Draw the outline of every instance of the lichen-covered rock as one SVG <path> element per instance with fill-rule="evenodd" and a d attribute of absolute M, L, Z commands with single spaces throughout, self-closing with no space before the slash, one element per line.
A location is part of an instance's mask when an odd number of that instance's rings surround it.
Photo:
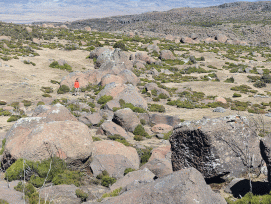
<path fill-rule="evenodd" d="M 169 59 L 174 60 L 175 58 L 175 57 L 171 51 L 169 50 L 162 50 L 160 53 L 160 59 L 164 60 L 162 59 L 167 60 Z"/>
<path fill-rule="evenodd" d="M 203 119 L 198 121 L 184 122 L 175 127 L 172 135 L 170 139 L 172 154 L 172 163 L 173 171 L 177 171 L 184 168 L 193 167 L 200 171 L 206 179 L 207 178 L 217 177 L 227 175 L 231 177 L 239 177 L 246 173 L 248 166 L 251 166 L 252 170 L 258 172 L 261 161 L 259 143 L 254 124 L 251 123 L 247 118 L 238 116 L 228 116 L 228 117 L 213 119 Z"/>
<path fill-rule="evenodd" d="M 119 125 L 111 121 L 108 121 L 104 122 L 101 126 L 101 127 L 105 134 L 109 136 L 114 135 L 116 134 L 121 136 L 127 139 L 129 138 L 129 136 L 125 130 L 124 128 L 123 128 Z"/>

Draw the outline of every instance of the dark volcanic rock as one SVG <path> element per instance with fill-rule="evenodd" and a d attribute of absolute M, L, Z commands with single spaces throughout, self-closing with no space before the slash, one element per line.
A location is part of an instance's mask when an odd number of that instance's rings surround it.
<path fill-rule="evenodd" d="M 269 136 L 264 138 L 260 141 L 260 145 L 261 153 L 262 157 L 266 163 L 267 168 L 268 172 L 268 181 L 270 184 L 271 180 L 271 137 Z"/>
<path fill-rule="evenodd" d="M 174 128 L 174 132 L 170 139 L 172 154 L 172 162 L 173 172 L 188 167 L 193 167 L 200 171 L 204 176 L 206 178 L 211 178 L 226 175 L 233 177 L 240 177 L 247 172 L 247 167 L 251 165 L 252 171 L 258 171 L 258 168 L 261 164 L 261 160 L 258 137 L 253 127 L 256 127 L 244 117 L 236 116 L 228 116 L 228 117 L 213 119 L 203 119 L 198 121 L 181 123 Z"/>

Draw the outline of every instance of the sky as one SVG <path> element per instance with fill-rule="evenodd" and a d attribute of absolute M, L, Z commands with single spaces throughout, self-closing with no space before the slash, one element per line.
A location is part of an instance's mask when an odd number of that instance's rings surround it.
<path fill-rule="evenodd" d="M 46 21 L 61 22 L 78 20 L 82 19 L 97 18 L 120 15 L 137 14 L 152 11 L 163 11 L 181 7 L 195 7 L 214 6 L 226 3 L 230 3 L 238 0 L 0 0 L 0 20 L 4 22 L 23 23 L 28 23 L 42 21 Z M 247 0 L 252 2 L 258 0 Z"/>

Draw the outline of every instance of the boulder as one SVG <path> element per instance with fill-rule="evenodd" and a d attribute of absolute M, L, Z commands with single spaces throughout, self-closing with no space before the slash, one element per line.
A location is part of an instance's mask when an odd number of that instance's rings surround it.
<path fill-rule="evenodd" d="M 65 120 L 73 121 L 77 121 L 76 117 L 72 115 L 70 111 L 64 106 L 58 103 L 58 104 L 52 106 L 46 105 L 40 105 L 35 108 L 34 113 L 33 111 L 32 117 L 41 117 L 45 118 L 46 122 L 55 121 L 67 121 Z"/>
<path fill-rule="evenodd" d="M 207 44 L 211 43 L 216 42 L 216 40 L 212 38 L 208 37 L 209 38 L 204 39 L 204 42 Z"/>
<path fill-rule="evenodd" d="M 97 47 L 92 51 L 90 53 L 90 57 L 91 59 L 95 58 L 99 58 L 97 57 L 100 56 L 102 53 L 108 51 L 106 52 L 112 51 L 112 53 L 114 49 L 112 48 L 101 47 Z"/>
<path fill-rule="evenodd" d="M 181 43 L 193 43 L 193 42 L 192 38 L 186 37 L 182 37 L 180 40 Z"/>
<path fill-rule="evenodd" d="M 215 100 L 215 102 L 220 102 L 224 104 L 228 103 L 227 102 L 227 100 L 225 98 L 221 97 L 216 97 Z"/>
<path fill-rule="evenodd" d="M 180 119 L 176 117 L 162 114 L 151 114 L 150 117 L 150 122 L 153 124 L 166 124 L 174 127 L 176 125 L 180 123 Z"/>
<path fill-rule="evenodd" d="M 143 61 L 149 64 L 153 64 L 155 61 L 152 57 L 148 56 L 149 55 L 145 52 L 136 52 L 135 55 L 135 60 Z"/>
<path fill-rule="evenodd" d="M 87 26 L 83 29 L 86 31 L 91 32 L 91 28 L 88 26 Z"/>
<path fill-rule="evenodd" d="M 153 76 L 158 76 L 159 74 L 159 72 L 154 68 L 153 68 L 147 73 Z"/>
<path fill-rule="evenodd" d="M 144 69 L 145 67 L 146 62 L 140 61 L 134 61 L 133 66 L 134 67 L 138 69 Z"/>
<path fill-rule="evenodd" d="M 48 122 L 43 117 L 30 117 L 19 119 L 6 134 L 6 144 L 2 162 L 2 168 L 7 169 L 16 160 L 20 158 L 35 161 L 40 161 L 56 156 L 77 167 L 81 166 L 83 161 L 85 161 L 92 155 L 92 143 L 93 143 L 89 128 L 83 123 L 75 121 L 52 121 Z"/>
<path fill-rule="evenodd" d="M 121 109 L 115 112 L 112 121 L 115 123 L 119 125 L 127 131 L 132 132 L 133 132 L 136 127 L 140 124 L 140 121 L 136 114 L 129 108 L 123 108 L 125 109 Z"/>
<path fill-rule="evenodd" d="M 102 73 L 97 70 L 89 70 L 85 72 L 73 72 L 66 76 L 62 78 L 61 82 L 60 83 L 61 86 L 64 85 L 68 86 L 71 90 L 74 86 L 74 83 L 77 77 L 80 85 L 80 88 L 88 86 L 90 84 L 98 85 L 96 84 L 100 83 L 101 79 L 106 73 Z"/>
<path fill-rule="evenodd" d="M 239 116 L 227 116 L 227 117 L 212 119 L 208 119 L 204 118 L 198 121 L 188 121 L 181 123 L 174 128 L 173 133 L 170 139 L 172 154 L 172 162 L 173 172 L 188 167 L 193 167 L 199 170 L 205 178 L 209 178 L 220 177 L 226 175 L 229 177 L 240 177 L 247 172 L 248 166 L 251 166 L 251 171 L 256 173 L 259 172 L 261 164 L 261 159 L 258 139 L 255 128 L 255 124 L 251 123 L 247 118 Z"/>
<path fill-rule="evenodd" d="M 160 52 L 160 48 L 156 45 L 158 44 L 152 44 L 147 46 L 147 50 L 150 52 L 156 51 L 158 54 Z"/>
<path fill-rule="evenodd" d="M 270 135 L 265 137 L 260 140 L 260 145 L 261 155 L 266 164 L 267 168 L 267 170 L 268 182 L 271 183 L 271 137 Z"/>
<path fill-rule="evenodd" d="M 32 42 L 39 45 L 41 44 L 41 41 L 37 38 L 33 38 Z"/>
<path fill-rule="evenodd" d="M 152 154 L 148 162 L 141 167 L 141 169 L 146 168 L 147 168 L 152 172 L 159 178 L 167 175 L 172 173 L 173 172 L 172 168 L 171 159 L 171 152 L 170 145 L 168 146 L 161 147 L 155 148 L 152 152 Z"/>
<path fill-rule="evenodd" d="M 144 88 L 148 91 L 156 90 L 157 92 L 158 97 L 160 95 L 158 94 L 163 94 L 167 96 L 168 97 L 170 97 L 170 94 L 165 89 L 159 88 L 157 84 L 155 83 L 149 83 L 145 85 Z"/>
<path fill-rule="evenodd" d="M 105 122 L 101 125 L 101 127 L 102 129 L 107 136 L 109 136 L 117 134 L 127 139 L 130 138 L 126 131 L 120 126 L 115 123 L 111 121 L 107 121 Z"/>
<path fill-rule="evenodd" d="M 11 41 L 11 37 L 9 36 L 0 36 L 0 41 L 6 40 L 7 41 Z"/>
<path fill-rule="evenodd" d="M 96 113 L 88 114 L 84 115 L 79 117 L 79 121 L 84 123 L 85 124 L 89 126 L 90 125 L 96 126 L 99 122 L 103 119 L 99 113 L 95 112 Z"/>
<path fill-rule="evenodd" d="M 32 28 L 30 27 L 25 27 L 25 28 L 29 34 L 30 33 L 32 32 Z"/>
<path fill-rule="evenodd" d="M 110 74 L 106 74 L 106 75 L 102 77 L 101 82 L 100 81 L 101 86 L 104 86 L 113 82 L 120 84 L 124 84 L 125 83 L 125 79 L 122 77 L 118 75 Z"/>
<path fill-rule="evenodd" d="M 68 64 L 68 62 L 67 61 L 63 59 L 60 59 L 57 61 L 60 66 L 65 66 L 63 65 Z"/>
<path fill-rule="evenodd" d="M 101 203 L 112 204 L 127 204 L 142 203 L 165 204 L 176 203 L 189 204 L 193 203 L 214 204 L 226 204 L 225 200 L 219 193 L 214 193 L 210 187 L 206 183 L 200 172 L 193 168 L 189 168 L 182 170 L 178 171 L 164 177 L 156 180 L 145 185 L 142 185 L 137 188 L 135 188 L 124 193 L 119 196 L 102 201 Z"/>
<path fill-rule="evenodd" d="M 0 202 L 2 199 L 4 200 L 11 204 L 13 203 L 20 204 L 25 204 L 25 202 L 23 198 L 23 193 L 15 190 L 14 188 L 19 182 L 20 181 L 16 181 L 8 182 L 4 180 L 1 180 L 0 183 Z M 3 201 L 2 203 L 4 203 Z"/>
<path fill-rule="evenodd" d="M 40 197 L 47 200 L 47 201 L 52 202 L 56 204 L 63 204 L 61 203 L 70 204 L 80 204 L 81 202 L 81 200 L 78 196 L 77 198 L 75 191 L 79 188 L 72 184 L 73 185 L 70 185 L 62 184 L 62 185 L 51 186 L 42 188 L 40 191 Z"/>
<path fill-rule="evenodd" d="M 198 37 L 198 35 L 194 33 L 193 32 L 190 36 L 192 40 L 196 40 Z"/>
<path fill-rule="evenodd" d="M 225 113 L 223 112 L 227 111 L 222 107 L 218 107 L 213 110 L 213 112 Z"/>
<path fill-rule="evenodd" d="M 121 143 L 115 141 L 103 140 L 105 141 L 100 141 L 94 142 L 93 154 L 93 158 L 91 163 L 90 166 L 93 172 L 94 176 L 97 176 L 105 170 L 110 174 L 108 175 L 118 178 L 122 178 L 124 174 L 125 169 L 127 168 L 138 169 L 140 161 L 139 162 L 139 157 L 136 150 L 132 147 L 128 147 L 124 145 Z"/>
<path fill-rule="evenodd" d="M 60 26 L 60 28 L 64 29 L 68 29 L 68 27 L 67 26 L 63 24 L 63 25 Z"/>
<path fill-rule="evenodd" d="M 156 124 L 158 125 L 154 125 L 151 129 L 154 133 L 166 133 L 174 129 L 173 128 L 173 127 L 169 125 L 165 124 Z"/>
<path fill-rule="evenodd" d="M 102 91 L 100 91 L 96 98 L 98 100 L 101 96 L 106 95 L 111 95 L 115 100 L 119 101 L 119 99 L 123 99 L 126 103 L 131 103 L 135 106 L 145 108 L 143 109 L 147 109 L 147 104 L 146 100 L 142 97 L 137 88 L 135 87 L 131 84 L 117 84 L 113 82 L 114 83 L 107 84 Z"/>
<path fill-rule="evenodd" d="M 111 100 L 105 104 L 105 109 L 107 109 L 113 111 L 113 109 L 114 107 L 119 108 L 120 108 L 120 105 L 118 100 Z"/>
<path fill-rule="evenodd" d="M 112 191 L 121 187 L 123 189 L 127 188 L 127 186 L 134 183 L 134 182 L 143 183 L 151 182 L 153 181 L 155 176 L 149 169 L 145 168 L 144 169 L 136 171 L 130 172 L 124 176 L 124 177 L 120 179 L 110 187 L 111 192 Z"/>
<path fill-rule="evenodd" d="M 124 81 L 124 83 L 129 83 L 135 86 L 140 82 L 139 78 L 131 71 L 126 69 L 122 71 L 121 71 L 118 76 L 120 76 Z"/>
<path fill-rule="evenodd" d="M 171 51 L 169 50 L 162 50 L 160 53 L 160 57 L 159 58 L 163 60 L 168 60 L 169 59 L 174 60 L 175 58 L 175 57 Z"/>
<path fill-rule="evenodd" d="M 221 43 L 225 43 L 227 40 L 228 39 L 226 35 L 221 34 L 217 34 L 215 37 L 215 41 L 216 40 Z"/>

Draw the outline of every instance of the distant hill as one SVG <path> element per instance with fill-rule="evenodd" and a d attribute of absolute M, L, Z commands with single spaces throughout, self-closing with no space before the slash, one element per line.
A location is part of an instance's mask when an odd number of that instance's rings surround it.
<path fill-rule="evenodd" d="M 229 38 L 234 39 L 244 40 L 251 44 L 271 45 L 270 29 L 271 21 L 271 1 L 266 1 L 264 2 L 242 2 L 228 3 L 217 6 L 198 8 L 179 8 L 161 12 L 149 12 L 141 14 L 133 15 L 118 16 L 103 18 L 82 20 L 64 23 L 70 28 L 75 29 L 81 29 L 87 26 L 100 31 L 106 31 L 125 32 L 136 31 L 137 33 L 155 36 L 163 36 L 167 35 L 182 36 L 189 36 L 193 33 L 195 33 L 201 38 L 212 37 L 219 33 L 226 34 Z M 63 23 L 55 23 L 55 25 L 60 25 Z"/>

